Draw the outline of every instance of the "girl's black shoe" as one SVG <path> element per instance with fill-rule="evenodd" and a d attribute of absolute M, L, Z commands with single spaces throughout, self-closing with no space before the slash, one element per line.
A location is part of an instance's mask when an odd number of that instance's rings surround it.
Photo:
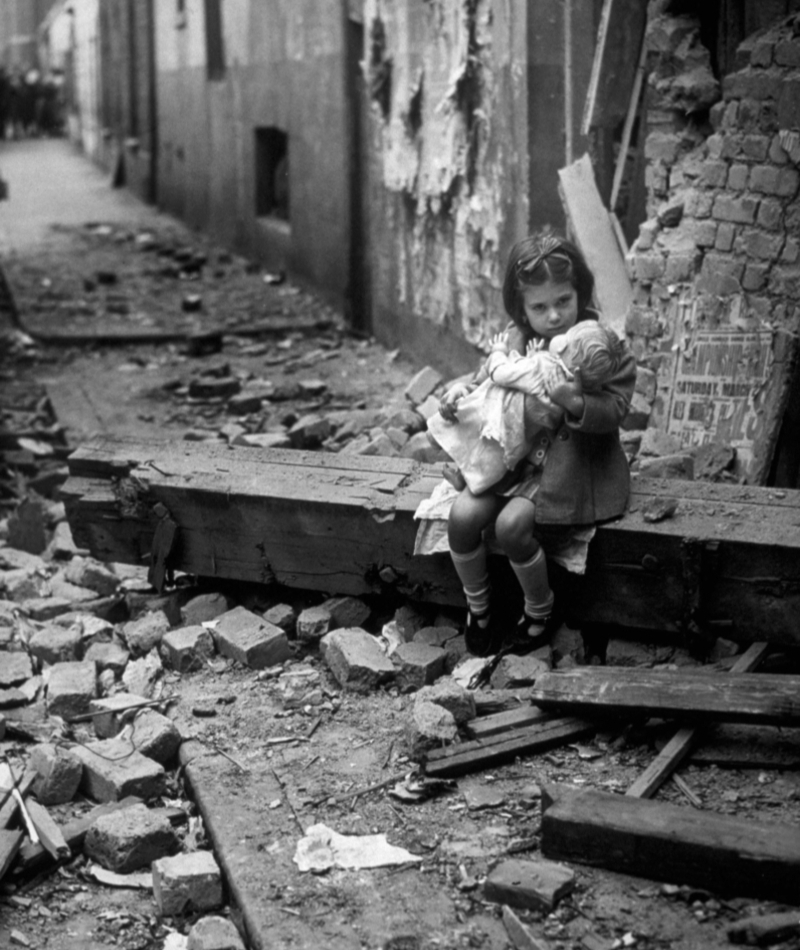
<path fill-rule="evenodd" d="M 498 646 L 496 642 L 495 628 L 490 610 L 482 614 L 475 614 L 470 610 L 467 615 L 465 630 L 465 644 L 469 653 L 477 657 L 487 657 L 498 651 Z"/>
<path fill-rule="evenodd" d="M 532 618 L 523 612 L 516 625 L 513 637 L 513 645 L 527 651 L 536 649 L 549 643 L 561 624 L 560 620 L 552 613 L 545 618 Z"/>

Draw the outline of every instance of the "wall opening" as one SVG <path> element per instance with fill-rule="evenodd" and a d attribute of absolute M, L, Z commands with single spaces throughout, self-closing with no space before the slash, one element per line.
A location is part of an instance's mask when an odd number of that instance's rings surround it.
<path fill-rule="evenodd" d="M 270 217 L 288 221 L 290 208 L 288 166 L 289 142 L 287 132 L 274 127 L 261 127 L 255 129 L 255 212 L 257 217 Z"/>
<path fill-rule="evenodd" d="M 223 35 L 221 0 L 205 0 L 205 26 L 207 62 L 207 76 L 209 80 L 219 80 L 224 77 L 226 68 Z"/>

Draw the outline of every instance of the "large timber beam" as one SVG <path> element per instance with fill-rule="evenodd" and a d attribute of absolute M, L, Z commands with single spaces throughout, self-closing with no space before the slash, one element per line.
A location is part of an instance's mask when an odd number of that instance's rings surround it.
<path fill-rule="evenodd" d="M 460 606 L 463 598 L 448 555 L 414 556 L 415 511 L 441 478 L 439 468 L 401 459 L 283 450 L 268 450 L 203 443 L 163 443 L 100 439 L 75 451 L 68 460 L 70 476 L 63 489 L 68 519 L 77 543 L 101 560 L 148 565 L 159 524 L 167 517 L 177 527 L 167 563 L 193 575 L 269 583 L 341 594 L 380 592 L 389 585 L 416 600 Z M 600 528 L 591 544 L 586 576 L 570 579 L 570 607 L 576 620 L 677 633 L 693 622 L 732 639 L 796 645 L 800 640 L 800 492 L 722 484 L 635 478 L 628 514 Z M 672 513 L 653 522 L 657 508 Z"/>

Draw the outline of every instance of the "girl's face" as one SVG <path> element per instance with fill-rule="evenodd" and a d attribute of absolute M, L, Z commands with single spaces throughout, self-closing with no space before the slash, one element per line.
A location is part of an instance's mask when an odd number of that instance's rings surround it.
<path fill-rule="evenodd" d="M 549 281 L 543 284 L 522 287 L 523 311 L 528 324 L 537 335 L 549 340 L 558 334 L 564 333 L 576 324 L 578 317 L 578 298 L 576 290 L 570 282 L 560 283 Z"/>

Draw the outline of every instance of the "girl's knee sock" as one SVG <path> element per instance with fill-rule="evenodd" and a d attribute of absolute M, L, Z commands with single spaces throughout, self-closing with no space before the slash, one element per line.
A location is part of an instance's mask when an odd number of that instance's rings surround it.
<path fill-rule="evenodd" d="M 554 596 L 549 584 L 547 570 L 546 559 L 543 551 L 540 547 L 536 554 L 525 563 L 509 562 L 521 586 L 525 601 L 524 609 L 527 616 L 535 620 L 542 620 L 547 618 L 552 611 Z"/>
<path fill-rule="evenodd" d="M 484 614 L 489 610 L 490 600 L 490 584 L 487 563 L 487 556 L 485 546 L 481 543 L 474 551 L 464 554 L 451 551 L 451 555 L 456 572 L 462 584 L 470 611 L 474 614 Z"/>

